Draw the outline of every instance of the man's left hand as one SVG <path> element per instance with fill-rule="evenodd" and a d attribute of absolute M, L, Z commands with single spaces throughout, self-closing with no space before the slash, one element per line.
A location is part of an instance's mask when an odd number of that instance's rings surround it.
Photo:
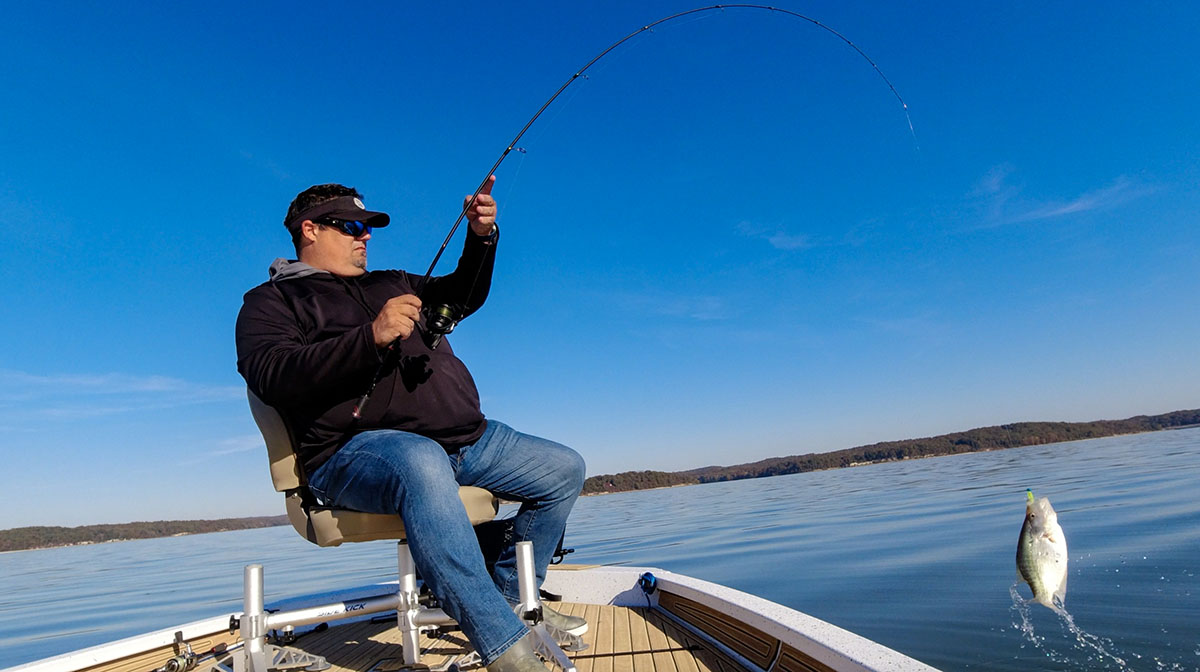
<path fill-rule="evenodd" d="M 493 174 L 479 193 L 474 203 L 467 212 L 467 218 L 474 233 L 480 236 L 490 236 L 495 227 L 497 208 L 495 199 L 491 196 L 491 191 L 496 179 Z M 464 198 L 464 208 L 470 203 L 470 195 Z"/>

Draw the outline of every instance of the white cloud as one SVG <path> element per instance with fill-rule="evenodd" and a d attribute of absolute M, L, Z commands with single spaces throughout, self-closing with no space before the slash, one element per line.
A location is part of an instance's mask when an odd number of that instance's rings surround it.
<path fill-rule="evenodd" d="M 812 247 L 809 237 L 805 235 L 795 235 L 778 232 L 767 238 L 768 242 L 775 248 L 781 250 L 793 250 L 804 249 Z"/>
<path fill-rule="evenodd" d="M 710 296 L 673 296 L 659 295 L 652 297 L 643 297 L 643 301 L 651 311 L 659 314 L 674 317 L 681 317 L 701 321 L 708 321 L 725 319 L 729 315 L 724 301 L 720 297 Z"/>
<path fill-rule="evenodd" d="M 164 376 L 143 376 L 118 373 L 96 374 L 34 374 L 20 371 L 0 370 L 0 417 L 10 421 L 38 419 L 56 421 L 99 417 L 190 405 L 227 402 L 245 398 L 245 387 L 206 385 Z"/>
<path fill-rule="evenodd" d="M 977 182 L 972 191 L 972 195 L 977 196 L 1002 194 L 1011 189 L 1007 184 L 1007 178 L 1013 171 L 1012 165 L 1006 164 L 1001 164 L 990 169 L 986 175 Z"/>
<path fill-rule="evenodd" d="M 1110 185 L 1084 193 L 1066 202 L 1049 202 L 1032 207 L 1025 212 L 1017 215 L 1013 221 L 1019 222 L 1049 219 L 1074 214 L 1111 208 L 1136 199 L 1153 192 L 1152 188 L 1137 185 L 1123 176 L 1113 181 Z"/>
<path fill-rule="evenodd" d="M 1046 200 L 1025 199 L 1021 197 L 1022 188 L 1012 183 L 1010 179 L 1014 171 L 1010 165 L 1003 164 L 993 168 L 974 185 L 968 195 L 982 210 L 978 217 L 978 228 L 991 228 L 1011 224 L 1050 220 L 1068 216 L 1110 209 L 1153 193 L 1156 188 L 1138 183 L 1125 176 L 1119 176 L 1109 184 L 1066 199 Z"/>
<path fill-rule="evenodd" d="M 218 442 L 218 449 L 213 452 L 214 455 L 225 455 L 256 450 L 262 450 L 265 448 L 264 441 L 261 435 L 257 434 L 249 434 L 225 439 Z"/>
<path fill-rule="evenodd" d="M 202 450 L 192 451 L 193 456 L 179 462 L 179 467 L 189 467 L 218 458 L 254 451 L 266 455 L 266 449 L 262 436 L 258 434 L 248 434 L 223 439 L 211 444 Z"/>
<path fill-rule="evenodd" d="M 728 319 L 732 314 L 726 301 L 720 296 L 675 294 L 664 291 L 647 291 L 640 293 L 623 293 L 617 298 L 620 303 L 630 306 L 636 313 L 688 319 L 704 322 Z"/>
<path fill-rule="evenodd" d="M 954 338 L 958 328 L 929 311 L 917 314 L 884 316 L 861 316 L 855 319 L 887 336 L 889 340 L 899 339 L 920 347 L 937 347 L 945 344 Z"/>
<path fill-rule="evenodd" d="M 748 221 L 740 221 L 737 226 L 738 232 L 745 236 L 765 240 L 775 249 L 787 251 L 805 249 L 815 246 L 808 235 L 792 233 L 777 227 L 771 227 L 752 223 Z"/>

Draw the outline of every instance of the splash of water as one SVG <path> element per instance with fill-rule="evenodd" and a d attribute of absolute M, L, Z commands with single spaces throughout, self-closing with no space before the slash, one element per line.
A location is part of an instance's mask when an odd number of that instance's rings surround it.
<path fill-rule="evenodd" d="M 1036 634 L 1031 616 L 1031 601 L 1024 599 L 1018 591 L 1018 582 L 1009 587 L 1012 604 L 1011 610 L 1014 615 L 1013 628 L 1019 631 L 1026 642 L 1054 662 L 1084 669 L 1112 669 L 1128 672 L 1133 670 L 1111 640 L 1088 633 L 1078 626 L 1069 612 L 1060 604 L 1051 609 L 1058 615 L 1064 636 L 1063 643 L 1071 647 L 1066 651 L 1058 651 L 1046 636 Z M 1141 657 L 1134 653 L 1135 658 Z"/>

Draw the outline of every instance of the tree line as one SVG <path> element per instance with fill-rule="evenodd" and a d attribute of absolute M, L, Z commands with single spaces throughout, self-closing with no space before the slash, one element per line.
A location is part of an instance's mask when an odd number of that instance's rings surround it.
<path fill-rule="evenodd" d="M 288 525 L 287 515 L 274 516 L 186 521 L 160 521 L 94 525 L 75 527 L 37 526 L 0 530 L 0 552 L 108 542 L 112 541 L 150 538 Z"/>
<path fill-rule="evenodd" d="M 1071 441 L 1200 425 L 1200 410 L 1184 410 L 1153 416 L 1137 416 L 1122 420 L 1106 420 L 1079 423 L 1057 422 L 1026 422 L 980 428 L 932 437 L 883 442 L 830 452 L 771 458 L 755 462 L 730 466 L 712 466 L 678 472 L 638 471 L 593 476 L 585 480 L 582 494 L 595 494 L 783 475 L 898 460 L 941 456 Z"/>

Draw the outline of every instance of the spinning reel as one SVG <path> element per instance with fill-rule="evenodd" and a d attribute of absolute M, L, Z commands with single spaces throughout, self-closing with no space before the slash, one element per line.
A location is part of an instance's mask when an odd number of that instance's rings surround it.
<path fill-rule="evenodd" d="M 422 330 L 422 338 L 426 346 L 431 350 L 436 349 L 441 342 L 443 337 L 453 331 L 461 319 L 461 307 L 447 304 L 441 304 L 424 309 L 425 324 Z"/>

